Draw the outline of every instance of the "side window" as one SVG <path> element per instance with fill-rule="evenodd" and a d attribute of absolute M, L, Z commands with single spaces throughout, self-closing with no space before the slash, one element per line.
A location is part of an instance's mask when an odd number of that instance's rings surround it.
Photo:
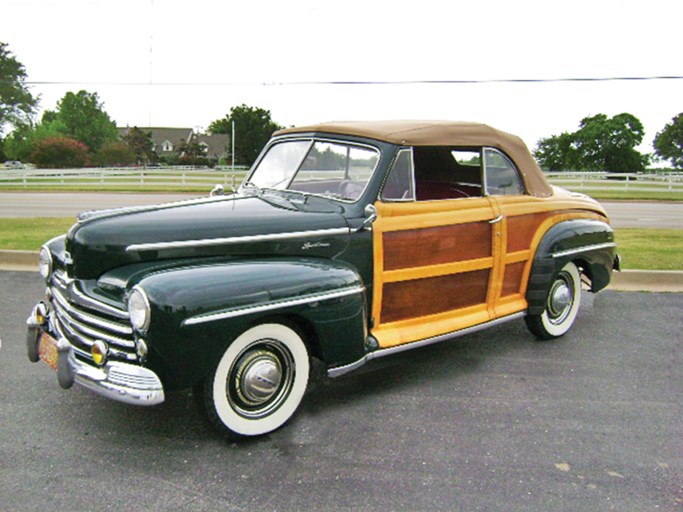
<path fill-rule="evenodd" d="M 497 150 L 492 148 L 485 148 L 484 155 L 486 182 L 486 193 L 489 195 L 521 195 L 525 193 L 524 187 L 515 166 L 504 154 Z"/>
<path fill-rule="evenodd" d="M 399 152 L 390 171 L 382 191 L 381 199 L 389 201 L 411 201 L 415 199 L 414 188 L 414 178 L 412 154 L 411 150 L 404 149 Z"/>
<path fill-rule="evenodd" d="M 417 200 L 432 200 L 455 199 L 483 196 L 482 177 L 481 152 L 479 148 L 464 148 L 440 147 L 413 147 L 413 154 L 415 181 L 415 194 Z"/>

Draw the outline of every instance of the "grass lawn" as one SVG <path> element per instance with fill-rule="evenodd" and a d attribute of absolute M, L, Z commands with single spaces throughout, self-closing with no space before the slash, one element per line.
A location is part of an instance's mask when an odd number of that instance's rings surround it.
<path fill-rule="evenodd" d="M 65 233 L 76 220 L 73 216 L 64 218 L 0 218 L 0 250 L 26 250 L 35 251 L 39 250 L 43 243 L 56 236 Z"/>
<path fill-rule="evenodd" d="M 683 271 L 683 230 L 663 229 L 633 229 L 623 228 L 616 230 L 616 240 L 618 244 L 618 250 L 623 260 L 623 268 L 628 269 L 655 270 L 674 270 Z M 66 218 L 0 218 L 0 250 L 22 250 L 37 251 L 44 242 L 58 235 L 65 233 L 74 222 L 76 218 L 68 217 Z"/>
<path fill-rule="evenodd" d="M 669 192 L 663 191 L 659 192 L 639 191 L 629 191 L 625 192 L 619 191 L 607 191 L 591 190 L 591 191 L 584 192 L 595 199 L 607 200 L 612 199 L 617 200 L 646 201 L 650 200 L 663 201 L 683 201 L 683 192 Z"/>
<path fill-rule="evenodd" d="M 683 230 L 667 229 L 633 229 L 623 228 L 615 230 L 615 236 L 618 247 L 618 251 L 622 258 L 622 268 L 627 269 L 656 270 L 670 270 L 683 271 Z"/>

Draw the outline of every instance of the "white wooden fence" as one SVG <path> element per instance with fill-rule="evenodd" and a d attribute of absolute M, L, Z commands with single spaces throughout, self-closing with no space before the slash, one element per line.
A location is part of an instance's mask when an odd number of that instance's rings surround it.
<path fill-rule="evenodd" d="M 247 167 L 223 168 L 210 169 L 187 166 L 177 166 L 173 167 L 149 168 L 95 168 L 73 169 L 40 169 L 0 170 L 0 187 L 29 189 L 43 187 L 58 188 L 62 187 L 105 188 L 138 188 L 142 189 L 196 187 L 205 187 L 210 188 L 217 184 L 221 184 L 227 187 L 239 185 L 248 171 Z"/>
<path fill-rule="evenodd" d="M 656 192 L 665 193 L 683 192 L 683 173 L 637 173 L 577 172 L 552 172 L 544 174 L 552 184 L 574 191 L 582 192 L 601 191 L 636 192 Z"/>
<path fill-rule="evenodd" d="M 227 188 L 231 186 L 239 186 L 249 170 L 245 167 L 225 167 L 213 169 L 175 166 L 156 168 L 96 168 L 74 169 L 0 169 L 0 187 L 28 189 L 44 187 L 55 188 L 67 187 L 74 188 L 141 189 L 145 190 L 183 188 L 211 188 L 217 184 L 221 184 Z M 591 193 L 597 191 L 645 192 L 674 193 L 683 193 L 683 173 L 636 174 L 595 172 L 551 172 L 545 174 L 551 183 L 575 191 Z"/>

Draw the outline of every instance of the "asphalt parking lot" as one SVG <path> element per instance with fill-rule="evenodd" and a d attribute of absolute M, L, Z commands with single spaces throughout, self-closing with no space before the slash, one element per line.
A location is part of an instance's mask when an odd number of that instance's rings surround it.
<path fill-rule="evenodd" d="M 237 444 L 217 436 L 196 409 L 190 392 L 173 394 L 160 407 L 142 408 L 111 402 L 82 389 L 60 390 L 54 373 L 45 364 L 30 364 L 25 354 L 25 318 L 45 287 L 36 273 L 0 271 L 0 512 L 57 510 L 234 511 L 346 510 L 579 511 L 683 510 L 683 314 L 683 294 L 605 292 L 595 297 L 586 294 L 576 327 L 562 341 L 534 343 L 522 320 L 452 341 L 371 362 L 366 368 L 337 380 L 320 382 L 308 393 L 297 416 L 281 430 L 258 440 Z"/>

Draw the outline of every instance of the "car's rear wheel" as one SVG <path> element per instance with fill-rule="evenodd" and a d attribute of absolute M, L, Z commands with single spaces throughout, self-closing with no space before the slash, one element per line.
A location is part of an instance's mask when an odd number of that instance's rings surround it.
<path fill-rule="evenodd" d="M 545 309 L 540 315 L 526 315 L 525 320 L 528 328 L 539 340 L 550 340 L 566 334 L 572 326 L 575 320 L 580 306 L 581 296 L 581 282 L 580 273 L 575 263 L 569 262 L 555 276 L 548 292 Z"/>
<path fill-rule="evenodd" d="M 309 376 L 309 358 L 305 343 L 295 331 L 285 325 L 272 323 L 258 325 L 246 331 L 230 344 L 204 383 L 203 392 L 203 402 L 210 421 L 221 432 L 233 438 L 262 435 L 279 428 L 294 414 L 305 392 Z"/>

